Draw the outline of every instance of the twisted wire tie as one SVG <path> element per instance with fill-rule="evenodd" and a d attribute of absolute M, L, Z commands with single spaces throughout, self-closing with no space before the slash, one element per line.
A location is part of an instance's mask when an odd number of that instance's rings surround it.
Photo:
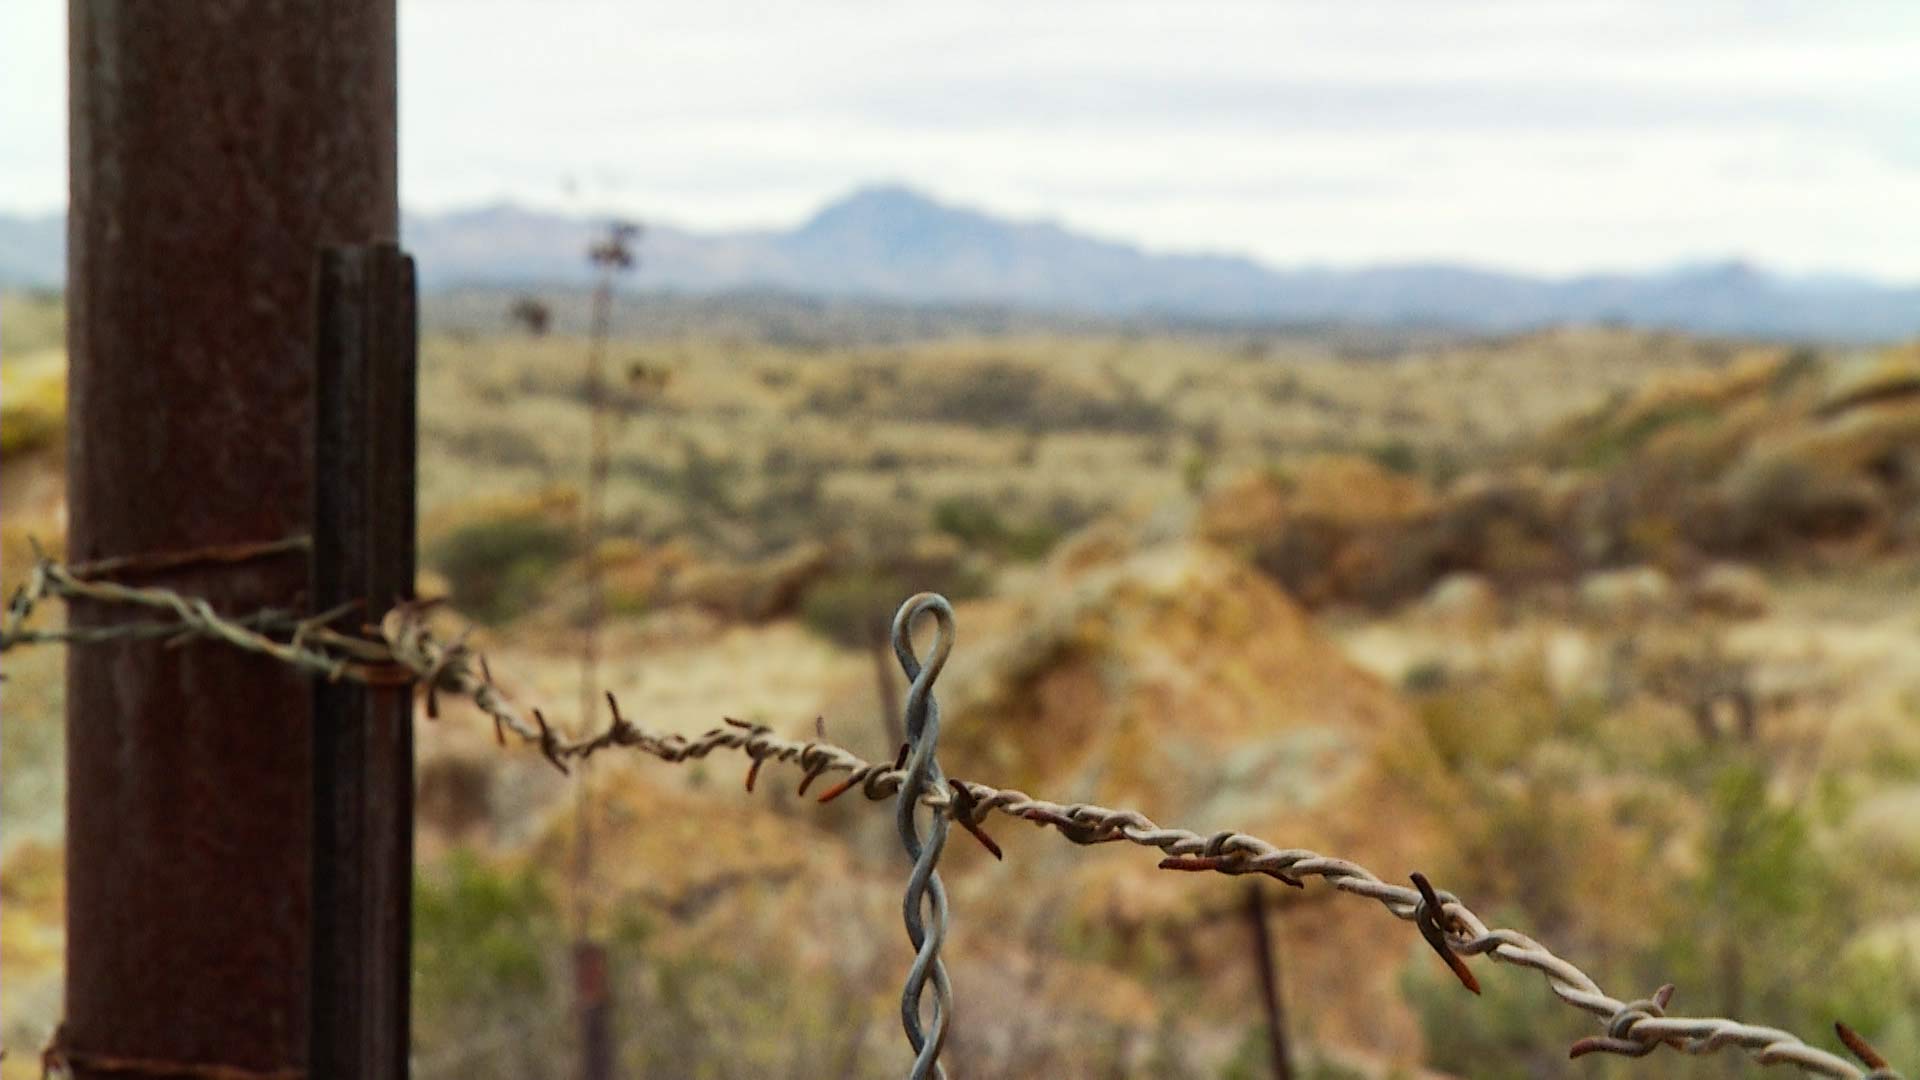
<path fill-rule="evenodd" d="M 896 825 L 903 845 L 913 864 L 904 898 L 903 913 L 908 936 L 916 952 L 901 994 L 901 1021 L 916 1056 L 910 1072 L 911 1080 L 945 1077 L 938 1059 L 948 1033 L 952 1003 L 951 985 L 940 954 L 951 912 L 937 868 L 952 817 L 936 811 L 923 840 L 916 817 L 924 795 L 945 794 L 949 787 L 936 758 L 941 719 L 932 688 L 953 649 L 955 619 L 946 598 L 926 592 L 910 598 L 898 609 L 892 625 L 892 645 L 903 670 L 911 682 L 904 711 L 908 746 L 903 748 L 904 772 L 896 802 Z M 936 620 L 936 636 L 932 652 L 923 665 L 914 653 L 910 630 L 915 619 L 925 613 Z M 931 1015 L 925 1028 L 920 1021 L 927 983 L 934 985 Z"/>

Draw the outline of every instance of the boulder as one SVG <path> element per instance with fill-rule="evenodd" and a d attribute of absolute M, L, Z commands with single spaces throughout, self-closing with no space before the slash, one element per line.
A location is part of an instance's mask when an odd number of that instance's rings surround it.
<path fill-rule="evenodd" d="M 1255 569 L 1206 544 L 1172 543 L 1084 569 L 1072 581 L 1050 582 L 1028 596 L 963 605 L 959 615 L 962 644 L 938 687 L 943 710 L 942 758 L 949 775 L 987 779 L 1051 797 L 1140 810 L 1159 822 L 1200 831 L 1238 828 L 1285 846 L 1305 846 L 1386 869 L 1420 865 L 1442 846 L 1441 827 L 1393 764 L 1423 741 L 1422 730 L 1392 688 L 1351 663 L 1287 594 Z M 1007 849 L 1007 870 L 1051 900 L 1068 931 L 1112 934 L 1158 949 L 1202 923 L 1201 913 L 1225 902 L 1221 883 L 1157 871 L 1154 853 L 1119 850 L 1095 859 L 1057 837 L 1000 823 L 995 835 Z M 1382 1020 L 1372 1031 L 1339 1033 L 1342 1039 L 1379 1052 L 1404 1055 L 1416 1043 L 1410 1017 L 1398 1008 L 1374 1011 L 1395 997 L 1394 973 L 1411 953 L 1407 941 L 1362 904 L 1288 959 L 1299 980 L 1328 988 L 1328 1012 L 1338 999 Z M 1241 964 L 1220 968 L 1219 993 L 1252 992 Z M 974 911 L 981 923 L 1022 920 L 1027 910 L 1009 902 L 1006 910 Z M 984 889 L 977 903 L 991 907 L 1000 893 Z"/>
<path fill-rule="evenodd" d="M 667 602 L 693 604 L 725 619 L 758 622 L 793 614 L 808 587 L 826 575 L 833 565 L 831 551 L 819 543 L 801 543 L 768 560 L 749 564 L 704 564 L 693 566 L 674 580 L 667 592 Z"/>
<path fill-rule="evenodd" d="M 1584 611 L 1594 617 L 1607 620 L 1636 620 L 1663 612 L 1671 606 L 1674 590 L 1669 577 L 1657 568 L 1646 565 L 1591 573 L 1585 576 L 1579 585 L 1579 600 Z"/>
<path fill-rule="evenodd" d="M 1500 621 L 1502 609 L 1499 593 L 1488 579 L 1482 575 L 1468 572 L 1454 572 L 1443 577 L 1433 585 L 1421 602 L 1421 614 L 1430 621 L 1451 627 L 1476 630 L 1490 629 Z"/>
<path fill-rule="evenodd" d="M 1764 576 L 1754 567 L 1738 563 L 1718 562 L 1709 565 L 1700 572 L 1689 591 L 1689 604 L 1696 612 L 1735 618 L 1755 618 L 1765 615 L 1771 607 L 1771 590 Z"/>

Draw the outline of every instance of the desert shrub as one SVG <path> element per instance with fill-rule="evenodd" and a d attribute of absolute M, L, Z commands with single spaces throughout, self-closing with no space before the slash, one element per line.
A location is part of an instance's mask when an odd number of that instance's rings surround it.
<path fill-rule="evenodd" d="M 762 474 L 771 477 L 783 476 L 800 465 L 802 456 L 796 447 L 789 444 L 776 442 L 768 445 L 763 452 L 760 467 Z"/>
<path fill-rule="evenodd" d="M 1029 432 L 1021 441 L 1015 453 L 1013 463 L 1022 468 L 1030 468 L 1037 463 L 1040 455 L 1043 439 L 1042 433 Z"/>
<path fill-rule="evenodd" d="M 1885 510 L 1870 481 L 1820 468 L 1811 463 L 1788 457 L 1776 457 L 1750 464 L 1727 477 L 1713 497 L 1699 499 L 1688 515 L 1688 532 L 1709 549 L 1737 553 L 1765 553 L 1794 543 L 1853 538 L 1879 525 Z"/>
<path fill-rule="evenodd" d="M 1007 535 L 1008 529 L 999 512 L 983 500 L 969 497 L 942 499 L 932 510 L 932 523 L 935 529 L 954 537 L 963 543 L 979 547 L 996 546 Z"/>
<path fill-rule="evenodd" d="M 1451 671 L 1443 660 L 1427 659 L 1410 666 L 1402 676 L 1401 685 L 1403 692 L 1409 695 L 1434 694 L 1447 688 L 1452 681 Z"/>
<path fill-rule="evenodd" d="M 466 613 L 485 622 L 502 622 L 531 605 L 537 598 L 546 579 L 577 551 L 577 538 L 570 526 L 533 513 L 465 523 L 430 547 L 428 561 L 449 580 L 453 602 Z"/>
<path fill-rule="evenodd" d="M 1182 1020 L 1181 1012 L 1174 1009 L 1162 1009 L 1151 1040 L 1147 1062 L 1147 1075 L 1168 1080 L 1181 1080 L 1199 1076 L 1191 1050 L 1191 1037 Z"/>
<path fill-rule="evenodd" d="M 989 428 L 1012 428 L 1035 434 L 1064 430 L 1088 430 L 1144 434 L 1172 432 L 1176 421 L 1166 406 L 1145 397 L 1131 382 L 1117 381 L 1109 394 L 1048 375 L 1045 370 L 1008 361 L 992 361 L 967 368 L 921 372 L 894 396 L 891 411 L 903 417 Z"/>
<path fill-rule="evenodd" d="M 910 593 L 905 583 L 893 575 L 870 569 L 864 572 L 839 573 L 826 578 L 807 592 L 801 603 L 801 619 L 809 629 L 847 648 L 864 648 L 877 640 L 884 640 L 894 610 Z"/>
<path fill-rule="evenodd" d="M 986 594 L 990 583 L 975 557 L 937 545 L 917 544 L 903 550 L 868 553 L 810 584 L 798 605 L 802 621 L 811 630 L 848 648 L 866 648 L 876 640 L 885 641 L 895 609 L 910 595 L 923 590 L 936 591 L 956 602 Z"/>
<path fill-rule="evenodd" d="M 932 526 L 936 531 L 953 537 L 969 548 L 1008 555 L 1020 559 L 1036 559 L 1044 556 L 1060 539 L 1063 529 L 1048 521 L 1031 521 L 1018 524 L 1011 523 L 985 499 L 973 497 L 954 497 L 937 502 L 932 511 Z"/>
<path fill-rule="evenodd" d="M 1661 936 L 1654 950 L 1642 960 L 1641 984 L 1673 980 L 1696 1002 L 1687 1011 L 1735 1013 L 1794 1031 L 1837 1050 L 1823 1035 L 1837 1017 L 1859 1028 L 1889 1054 L 1916 1050 L 1913 1016 L 1920 993 L 1920 974 L 1909 956 L 1874 954 L 1849 944 L 1872 917 L 1873 904 L 1885 905 L 1879 876 L 1825 852 L 1806 806 L 1778 795 L 1765 757 L 1720 752 L 1684 761 L 1682 779 L 1704 792 L 1705 817 L 1691 876 L 1670 893 L 1672 903 L 1659 911 Z M 1703 1069 L 1686 1073 L 1676 1069 L 1672 1075 L 1710 1075 Z"/>
<path fill-rule="evenodd" d="M 461 1075 L 480 1078 L 539 1075 L 566 1046 L 570 1028 L 555 969 L 564 947 L 564 931 L 535 868 L 504 869 L 491 866 L 470 851 L 457 850 L 440 866 L 416 872 L 413 907 L 414 1039 L 424 1052 L 421 1067 L 454 1062 L 465 1066 Z M 489 1044 L 483 1054 L 468 1050 L 477 1039 Z M 509 1040 L 496 1039 L 503 1028 L 513 1034 Z"/>
<path fill-rule="evenodd" d="M 727 949 L 658 955 L 615 965 L 634 972 L 614 993 L 621 1006 L 618 1054 L 624 1076 L 773 1077 L 808 1075 L 873 1076 L 880 1054 L 867 1052 L 866 1045 L 880 1041 L 879 1031 L 869 1031 L 868 1002 L 847 978 L 831 972 L 804 977 L 789 966 L 755 961 Z"/>
<path fill-rule="evenodd" d="M 469 850 L 456 850 L 437 871 L 424 871 L 417 876 L 413 905 L 415 958 L 420 971 L 428 997 L 450 1002 L 474 990 L 522 995 L 539 992 L 548 978 L 542 950 L 557 941 L 561 929 L 536 868 L 495 869 Z"/>
<path fill-rule="evenodd" d="M 1319 606 L 1340 597 L 1330 571 L 1346 539 L 1346 530 L 1335 522 L 1314 518 L 1298 518 L 1289 521 L 1257 544 L 1252 559 L 1258 568 L 1277 581 L 1296 599 L 1310 606 Z"/>
<path fill-rule="evenodd" d="M 1205 490 L 1214 462 L 1212 455 L 1200 450 L 1194 450 L 1184 460 L 1181 468 L 1183 488 L 1191 495 L 1201 495 Z"/>
<path fill-rule="evenodd" d="M 1411 476 L 1419 471 L 1419 457 L 1413 446 L 1403 439 L 1391 439 L 1375 445 L 1367 450 L 1366 456 L 1388 471 Z"/>
<path fill-rule="evenodd" d="M 474 464 L 545 469 L 551 465 L 548 455 L 535 436 L 522 427 L 503 422 L 490 422 L 459 430 L 440 430 L 432 433 L 433 440 L 449 455 Z"/>
<path fill-rule="evenodd" d="M 688 439 L 683 442 L 682 462 L 677 479 L 678 493 L 689 506 L 699 511 L 714 511 L 726 514 L 732 513 L 735 505 L 734 488 L 743 474 L 743 467 L 737 457 L 709 454 L 696 440 Z"/>
<path fill-rule="evenodd" d="M 965 372 L 941 373 L 925 378 L 929 391 L 924 408 L 928 418 L 979 426 L 1002 427 L 1029 423 L 1034 419 L 1037 397 L 1046 379 L 1040 370 L 1006 363 L 992 363 Z"/>
<path fill-rule="evenodd" d="M 747 524 L 753 553 L 766 554 L 785 549 L 827 531 L 836 508 L 825 496 L 827 468 L 818 462 L 806 461 L 777 472 L 763 471 L 764 482 L 759 492 L 739 509 L 737 516 Z"/>
<path fill-rule="evenodd" d="M 1819 353 L 1812 348 L 1802 347 L 1792 350 L 1774 371 L 1768 387 L 1769 395 L 1775 398 L 1785 397 L 1809 382 L 1822 371 L 1822 361 Z"/>
<path fill-rule="evenodd" d="M 1589 1017 L 1560 1003 L 1532 973 L 1516 969 L 1482 967 L 1482 996 L 1470 995 L 1428 951 L 1411 957 L 1401 976 L 1403 995 L 1417 1015 L 1427 1048 L 1426 1065 L 1452 1075 L 1489 1080 L 1536 1080 L 1567 1075 L 1566 1050 L 1576 1039 L 1597 1033 Z M 1524 925 L 1524 916 L 1507 911 L 1496 925 Z"/>
<path fill-rule="evenodd" d="M 1911 1062 L 1920 1058 L 1920 972 L 1920 960 L 1908 946 L 1880 952 L 1858 947 L 1850 948 L 1839 963 L 1829 970 L 1825 986 L 1819 987 L 1821 1000 L 1812 1007 L 1823 1016 L 1840 1017 L 1863 1036 L 1891 1062 Z"/>
<path fill-rule="evenodd" d="M 1303 388 L 1300 378 L 1296 375 L 1289 372 L 1284 372 L 1261 384 L 1258 390 L 1266 400 L 1277 405 L 1284 405 L 1292 403 L 1301 395 Z"/>
<path fill-rule="evenodd" d="M 871 396 L 871 386 L 856 373 L 838 381 L 813 385 L 802 398 L 801 406 L 804 411 L 829 416 L 840 416 L 863 410 L 868 406 Z"/>
<path fill-rule="evenodd" d="M 1536 932 L 1551 946 L 1585 941 L 1571 957 L 1623 997 L 1672 981 L 1680 988 L 1676 1007 L 1692 1014 L 1729 1015 L 1784 1028 L 1836 1049 L 1826 1033 L 1836 1017 L 1872 1030 L 1884 1050 L 1909 1047 L 1920 1032 L 1911 1020 L 1920 986 L 1911 956 L 1862 947 L 1859 929 L 1901 909 L 1887 900 L 1883 875 L 1827 853 L 1807 805 L 1778 792 L 1766 757 L 1750 748 L 1698 747 L 1663 762 L 1664 790 L 1640 808 L 1601 794 L 1610 782 L 1602 776 L 1586 787 L 1569 782 L 1607 759 L 1591 752 L 1592 733 L 1560 750 L 1529 751 L 1496 782 L 1482 768 L 1500 765 L 1462 744 L 1469 784 L 1453 818 L 1462 840 L 1460 869 L 1447 876 L 1470 884 L 1490 922 Z M 1423 952 L 1403 973 L 1403 987 L 1422 1024 L 1432 1066 L 1463 1075 L 1521 1078 L 1563 1075 L 1565 1047 L 1575 1038 L 1597 1033 L 1590 1019 L 1562 1005 L 1530 974 L 1483 967 L 1484 997 L 1475 1001 Z M 1704 1078 L 1725 1075 L 1731 1062 L 1661 1052 L 1660 1076 Z M 1678 844 L 1650 875 L 1617 872 Z M 1627 923 L 1613 917 L 1625 909 L 1637 914 Z"/>
<path fill-rule="evenodd" d="M 552 321 L 552 311 L 550 306 L 537 296 L 521 295 L 512 301 L 508 309 L 508 320 L 510 325 L 534 337 L 542 337 L 549 331 Z"/>
<path fill-rule="evenodd" d="M 1720 409 L 1711 404 L 1697 401 L 1678 401 L 1656 408 L 1648 409 L 1619 422 L 1609 418 L 1588 436 L 1576 452 L 1574 464 L 1581 468 L 1602 469 L 1616 465 L 1639 451 L 1657 434 L 1676 427 L 1711 423 L 1721 415 Z"/>
<path fill-rule="evenodd" d="M 1418 561 L 1401 569 L 1410 576 L 1406 583 L 1423 589 L 1441 574 L 1457 570 L 1480 572 L 1503 584 L 1532 582 L 1566 575 L 1574 569 L 1567 551 L 1570 539 L 1562 519 L 1539 488 L 1525 483 L 1493 484 L 1471 492 L 1455 494 L 1434 514 L 1407 535 L 1408 557 Z"/>

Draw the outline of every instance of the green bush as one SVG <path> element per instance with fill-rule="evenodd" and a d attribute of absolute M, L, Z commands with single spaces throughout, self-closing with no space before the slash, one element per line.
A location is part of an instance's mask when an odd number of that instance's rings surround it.
<path fill-rule="evenodd" d="M 724 516 L 735 513 L 736 503 L 735 488 L 744 473 L 744 466 L 735 456 L 710 454 L 694 439 L 684 439 L 682 461 L 674 486 L 692 514 L 711 512 Z"/>
<path fill-rule="evenodd" d="M 1722 479 L 1720 500 L 1707 500 L 1691 515 L 1689 531 L 1709 548 L 1748 554 L 1790 549 L 1795 543 L 1850 538 L 1872 529 L 1885 510 L 1878 490 L 1869 480 L 1794 457 L 1771 457 L 1744 464 Z"/>
<path fill-rule="evenodd" d="M 1187 455 L 1182 464 L 1182 480 L 1184 489 L 1191 495 L 1197 496 L 1204 493 L 1214 462 L 1213 455 L 1197 450 Z"/>
<path fill-rule="evenodd" d="M 1393 472 L 1405 475 L 1412 475 L 1418 473 L 1420 464 L 1418 454 L 1414 447 L 1405 440 L 1395 438 L 1378 444 L 1368 449 L 1366 456 L 1383 468 Z"/>
<path fill-rule="evenodd" d="M 1135 386 L 1123 380 L 1114 381 L 1109 394 L 1052 376 L 1043 369 L 997 359 L 962 369 L 921 372 L 895 395 L 889 405 L 899 416 L 994 429 L 1016 428 L 1031 435 L 1066 430 L 1091 430 L 1146 435 L 1172 431 L 1176 418 L 1165 405 L 1145 397 Z"/>
<path fill-rule="evenodd" d="M 413 907 L 413 1038 L 417 1069 L 423 1073 L 459 1071 L 468 1080 L 492 1080 L 538 1074 L 571 1046 L 572 1026 L 566 1015 L 566 981 L 558 976 L 565 957 L 565 931 L 534 867 L 498 868 L 470 851 L 458 849 L 437 866 L 416 871 Z"/>
<path fill-rule="evenodd" d="M 1041 558 L 1057 543 L 1063 533 L 1061 528 L 1049 522 L 1038 521 L 1012 525 L 985 499 L 973 497 L 956 497 L 939 501 L 932 510 L 932 525 L 935 530 L 953 537 L 969 548 L 1029 560 Z"/>
<path fill-rule="evenodd" d="M 800 616 L 806 627 L 847 648 L 866 648 L 876 639 L 886 642 L 895 610 L 906 598 L 922 590 L 936 591 L 956 602 L 986 594 L 989 583 L 971 560 L 948 561 L 918 560 L 904 555 L 892 557 L 870 557 L 858 564 L 828 575 L 809 587 L 800 604 Z"/>
<path fill-rule="evenodd" d="M 1676 401 L 1630 415 L 1621 415 L 1627 403 L 1623 398 L 1602 414 L 1583 423 L 1582 437 L 1574 448 L 1570 463 L 1573 467 L 1597 471 L 1613 468 L 1634 457 L 1657 435 L 1669 429 L 1684 426 L 1704 426 L 1718 421 L 1722 411 L 1713 405 L 1696 401 Z"/>
<path fill-rule="evenodd" d="M 499 623 L 528 608 L 538 597 L 548 576 L 577 552 L 578 540 L 569 524 L 530 514 L 474 522 L 461 526 L 432 546 L 427 561 L 448 578 L 455 604 L 468 615 L 485 622 Z"/>
<path fill-rule="evenodd" d="M 535 869 L 495 870 L 469 850 L 454 851 L 440 871 L 417 874 L 413 907 L 415 963 L 423 997 L 449 1002 L 481 991 L 511 996 L 537 993 L 547 983 L 544 950 L 558 943 L 560 931 L 551 903 Z"/>
<path fill-rule="evenodd" d="M 1559 1002 L 1534 973 L 1516 967 L 1481 965 L 1482 995 L 1469 994 L 1422 943 L 1408 948 L 1413 955 L 1402 975 L 1402 991 L 1418 1016 L 1427 1048 L 1426 1065 L 1441 1071 L 1478 1080 L 1532 1080 L 1570 1075 L 1566 1065 L 1567 1048 L 1577 1039 L 1599 1032 L 1590 1017 Z M 1528 925 L 1520 915 L 1511 915 L 1511 921 L 1498 921 L 1492 925 Z M 1676 1075 L 1663 1069 L 1649 1071 L 1647 1075 Z"/>
<path fill-rule="evenodd" d="M 866 648 L 873 640 L 884 640 L 895 608 L 910 594 L 904 581 L 890 574 L 870 571 L 833 574 L 809 589 L 801 604 L 801 619 L 809 629 L 847 648 Z"/>

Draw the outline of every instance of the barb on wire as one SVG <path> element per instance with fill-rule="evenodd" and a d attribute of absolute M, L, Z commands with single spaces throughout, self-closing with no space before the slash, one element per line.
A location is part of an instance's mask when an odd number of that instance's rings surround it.
<path fill-rule="evenodd" d="M 916 818 L 925 794 L 947 789 L 948 783 L 936 759 L 941 717 L 932 688 L 952 652 L 956 626 L 949 601 L 934 593 L 920 593 L 903 602 L 892 623 L 892 646 L 910 684 L 905 707 L 905 725 L 908 741 L 903 780 L 896 797 L 896 826 L 905 849 L 913 864 L 904 900 L 904 917 L 909 939 L 916 952 L 901 997 L 902 1022 L 916 1056 L 909 1076 L 914 1080 L 945 1077 L 938 1059 L 947 1037 L 952 1005 L 951 985 L 940 953 L 949 925 L 949 905 L 937 868 L 948 835 L 949 816 L 935 812 L 924 840 Z M 913 650 L 912 623 L 924 613 L 936 619 L 936 636 L 931 653 L 923 666 Z M 930 1019 L 923 1030 L 921 1015 L 925 990 L 930 980 L 934 990 Z"/>
<path fill-rule="evenodd" d="M 1870 1071 L 1867 1075 L 1867 1080 L 1901 1080 L 1900 1074 L 1893 1070 L 1883 1056 L 1865 1039 L 1843 1022 L 1836 1021 L 1834 1025 L 1836 1036 Z"/>
<path fill-rule="evenodd" d="M 921 667 L 907 646 L 900 657 L 917 689 L 908 701 L 911 732 L 916 700 L 921 701 L 918 731 L 892 763 L 870 762 L 823 739 L 797 741 L 777 737 L 767 726 L 734 721 L 693 738 L 648 731 L 624 717 L 611 694 L 611 725 L 599 734 L 571 741 L 559 738 L 537 711 L 530 722 L 494 683 L 483 659 L 462 639 L 442 643 L 429 630 L 426 604 L 401 604 L 381 618 L 378 641 L 355 637 L 309 619 L 284 643 L 271 636 L 285 627 L 260 617 L 223 618 L 202 601 L 172 592 L 84 580 L 43 556 L 10 602 L 0 632 L 0 649 L 63 638 L 25 629 L 36 602 L 51 596 L 148 607 L 173 614 L 170 631 L 224 642 L 326 677 L 390 684 L 398 682 L 468 698 L 491 719 L 502 742 L 509 734 L 535 747 L 558 768 L 610 747 L 626 747 L 672 763 L 700 759 L 722 748 L 748 755 L 752 780 L 768 760 L 794 764 L 802 771 L 801 793 L 826 773 L 846 774 L 818 797 L 825 803 L 856 789 L 872 802 L 896 798 L 904 842 L 915 803 L 935 811 L 928 843 L 907 849 L 917 857 L 913 881 L 923 882 L 922 903 L 909 896 L 906 915 L 917 953 L 914 970 L 932 977 L 935 987 L 933 1023 L 915 1049 L 939 1048 L 951 995 L 935 957 L 946 923 L 945 898 L 929 863 L 922 879 L 920 861 L 956 821 L 998 857 L 999 849 L 978 827 L 994 813 L 1053 829 L 1075 844 L 1125 843 L 1159 850 L 1163 869 L 1236 875 L 1260 873 L 1300 888 L 1308 877 L 1319 877 L 1341 892 L 1372 899 L 1397 918 L 1414 925 L 1469 989 L 1478 984 L 1462 958 L 1481 956 L 1538 972 L 1558 999 L 1600 1019 L 1605 1034 L 1576 1041 L 1569 1054 L 1607 1053 L 1638 1057 L 1664 1047 L 1695 1056 L 1737 1046 L 1757 1065 L 1794 1065 L 1809 1074 L 1839 1080 L 1900 1080 L 1875 1049 L 1844 1025 L 1835 1025 L 1838 1038 L 1866 1069 L 1782 1030 L 1724 1018 L 1667 1016 L 1674 990 L 1664 985 L 1650 997 L 1624 1001 L 1608 996 L 1586 972 L 1520 931 L 1490 927 L 1462 902 L 1416 874 L 1413 888 L 1389 883 L 1357 863 L 1231 831 L 1208 835 L 1159 825 L 1138 811 L 1044 801 L 1020 791 L 942 777 L 932 755 L 939 725 L 930 687 L 952 646 L 952 609 L 918 597 L 901 610 L 906 620 L 930 610 L 941 624 L 933 656 Z M 153 636 L 151 623 L 98 628 L 121 637 Z M 911 1038 L 919 1020 L 911 987 L 902 1011 Z M 896 617 L 896 644 L 904 643 L 904 622 Z M 929 901 L 934 917 L 932 930 L 924 924 Z M 917 918 L 925 937 L 912 935 Z"/>
<path fill-rule="evenodd" d="M 1422 873 L 1416 872 L 1410 876 L 1421 897 L 1414 915 L 1414 921 L 1423 938 L 1467 989 L 1476 995 L 1481 994 L 1481 988 L 1475 975 L 1460 957 L 1449 947 L 1446 936 L 1447 932 L 1441 921 L 1445 902 Z"/>

